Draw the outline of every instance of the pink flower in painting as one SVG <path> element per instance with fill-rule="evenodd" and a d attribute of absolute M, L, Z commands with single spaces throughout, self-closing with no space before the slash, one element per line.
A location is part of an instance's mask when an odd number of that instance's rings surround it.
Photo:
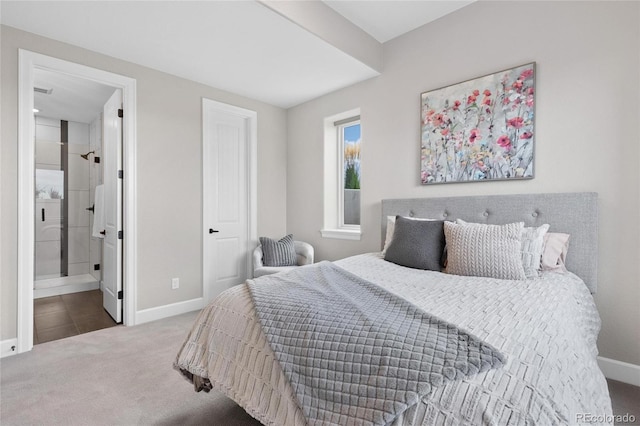
<path fill-rule="evenodd" d="M 487 105 L 491 105 L 491 99 L 489 97 L 485 97 L 482 102 L 482 104 Z"/>
<path fill-rule="evenodd" d="M 476 139 L 480 137 L 480 130 L 476 128 L 477 129 L 472 129 L 470 133 L 469 140 L 470 143 L 474 143 L 476 140 Z"/>
<path fill-rule="evenodd" d="M 511 142 L 508 136 L 504 135 L 502 135 L 498 138 L 497 143 L 498 145 L 506 149 L 507 147 L 508 149 L 511 145 Z"/>
<path fill-rule="evenodd" d="M 532 69 L 527 69 L 522 72 L 519 79 L 524 80 L 532 76 L 533 76 L 533 69 L 531 68 Z"/>
<path fill-rule="evenodd" d="M 433 115 L 434 113 L 435 115 L 435 110 L 431 109 L 430 110 L 426 112 L 425 117 L 425 121 L 426 123 L 430 122 Z"/>
<path fill-rule="evenodd" d="M 533 96 L 529 96 L 526 101 L 526 105 L 529 107 L 533 107 L 534 103 L 534 101 Z"/>
<path fill-rule="evenodd" d="M 519 128 L 523 127 L 524 123 L 524 119 L 521 117 L 515 117 L 508 120 L 507 119 L 507 124 L 515 128 Z"/>
<path fill-rule="evenodd" d="M 453 105 L 452 109 L 457 111 L 459 108 L 461 104 L 462 103 L 458 100 L 456 100 Z"/>
<path fill-rule="evenodd" d="M 519 91 L 523 86 L 523 80 L 519 79 L 512 84 L 512 86 L 513 88 Z"/>
<path fill-rule="evenodd" d="M 520 139 L 531 139 L 533 136 L 534 135 L 530 132 L 524 132 L 521 136 L 520 134 Z"/>
<path fill-rule="evenodd" d="M 491 91 L 487 89 L 485 89 L 483 93 L 484 95 L 488 97 L 492 95 Z"/>
<path fill-rule="evenodd" d="M 435 113 L 436 111 L 433 109 L 431 109 L 427 111 L 425 116 L 428 121 L 430 121 L 432 117 Z"/>
<path fill-rule="evenodd" d="M 445 136 L 449 133 L 449 129 L 445 128 L 446 129 L 442 129 L 441 132 L 442 135 Z"/>
<path fill-rule="evenodd" d="M 443 115 L 441 114 L 437 114 L 432 118 L 432 122 L 435 127 L 439 127 L 442 123 L 443 125 Z"/>
<path fill-rule="evenodd" d="M 534 93 L 534 88 L 532 87 L 528 87 L 530 88 L 527 88 L 526 94 L 532 96 Z"/>
<path fill-rule="evenodd" d="M 479 90 L 475 89 L 477 90 L 475 90 L 472 92 L 475 97 L 479 96 L 480 94 Z"/>
<path fill-rule="evenodd" d="M 477 98 L 477 97 L 473 95 L 469 95 L 471 96 L 468 96 L 467 103 L 469 105 L 475 103 L 475 102 Z"/>

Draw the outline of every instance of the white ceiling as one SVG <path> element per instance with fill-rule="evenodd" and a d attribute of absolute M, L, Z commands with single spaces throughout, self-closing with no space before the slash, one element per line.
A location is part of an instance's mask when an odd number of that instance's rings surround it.
<path fill-rule="evenodd" d="M 382 0 L 373 1 L 351 0 L 323 0 L 326 4 L 375 38 L 379 42 L 383 43 L 474 2 L 476 0 L 450 0 L 444 1 L 424 0 L 420 1 Z"/>
<path fill-rule="evenodd" d="M 330 92 L 379 75 L 373 68 L 308 30 L 301 24 L 272 10 L 269 6 L 258 1 L 14 1 L 1 0 L 0 5 L 0 20 L 3 24 L 211 86 L 284 108 L 288 108 Z M 379 42 L 386 41 L 466 5 L 472 1 L 332 1 L 323 3 L 339 13 Z"/>
<path fill-rule="evenodd" d="M 103 106 L 114 92 L 114 88 L 88 80 L 40 69 L 36 69 L 34 73 L 34 83 L 36 87 L 50 91 L 49 94 L 34 92 L 34 106 L 38 111 L 36 115 L 58 119 L 83 123 L 91 123 L 103 110 Z"/>

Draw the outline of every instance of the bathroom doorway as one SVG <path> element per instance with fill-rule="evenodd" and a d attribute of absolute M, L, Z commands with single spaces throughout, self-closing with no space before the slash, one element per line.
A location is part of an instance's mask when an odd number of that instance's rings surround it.
<path fill-rule="evenodd" d="M 56 297 L 76 299 L 74 303 L 84 309 L 97 299 L 95 295 L 103 282 L 112 298 L 103 300 L 102 306 L 113 306 L 112 300 L 115 296 L 118 309 L 115 322 L 135 325 L 135 257 L 136 235 L 134 230 L 135 206 L 135 79 L 32 52 L 19 49 L 19 92 L 18 249 L 18 300 L 17 353 L 32 350 L 34 341 L 38 341 L 34 316 L 34 302 Z M 108 208 L 104 221 L 118 226 L 117 243 L 106 246 L 116 248 L 105 257 L 100 227 L 95 227 L 97 194 L 101 183 L 112 185 L 109 193 L 118 195 L 103 204 Z M 117 130 L 117 155 L 108 155 L 110 162 L 105 156 L 113 139 L 113 129 Z M 56 84 L 58 95 L 67 94 L 62 101 L 55 103 Z M 112 210 L 118 212 L 118 220 L 110 223 Z M 119 109 L 113 110 L 111 101 L 117 97 Z M 126 240 L 122 238 L 124 228 L 130 229 Z M 104 138 L 101 127 L 111 129 Z M 105 177 L 107 168 L 115 178 Z M 109 116 L 105 111 L 105 101 L 109 106 Z M 75 325 L 78 331 L 87 327 Z M 83 118 L 76 114 L 87 114 Z M 118 124 L 114 125 L 113 115 Z"/>
<path fill-rule="evenodd" d="M 103 184 L 102 125 L 103 106 L 116 89 L 109 86 L 46 70 L 37 69 L 34 73 L 35 156 L 35 275 L 34 298 L 39 298 L 97 289 L 101 280 L 102 236 L 97 229 L 95 205 L 96 189 Z"/>
<path fill-rule="evenodd" d="M 44 69 L 35 69 L 34 74 L 35 169 L 35 205 L 34 344 L 41 343 L 116 325 L 102 307 L 102 292 L 104 221 L 104 202 L 101 196 L 104 181 L 103 118 L 103 107 L 117 89 L 111 86 Z"/>

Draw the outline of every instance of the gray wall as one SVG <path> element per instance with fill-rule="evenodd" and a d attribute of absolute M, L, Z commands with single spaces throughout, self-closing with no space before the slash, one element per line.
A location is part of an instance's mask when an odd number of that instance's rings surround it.
<path fill-rule="evenodd" d="M 201 98 L 204 97 L 258 111 L 258 234 L 263 235 L 284 235 L 286 228 L 286 195 L 283 189 L 286 185 L 286 112 L 282 109 L 150 69 L 8 27 L 1 26 L 2 145 L 0 153 L 1 215 L 0 219 L 1 289 L 1 340 L 16 337 L 17 292 L 17 123 L 18 47 L 131 77 L 137 79 L 137 129 L 138 217 L 135 230 L 138 236 L 138 250 L 137 311 L 201 297 L 202 282 L 201 239 L 202 208 L 201 125 Z M 180 277 L 180 290 L 171 290 L 170 281 L 172 277 Z"/>
<path fill-rule="evenodd" d="M 332 259 L 380 249 L 380 200 L 385 198 L 579 191 L 599 192 L 600 214 L 600 249 L 597 303 L 603 322 L 598 345 L 602 356 L 640 365 L 640 227 L 640 176 L 638 172 L 639 148 L 640 2 L 503 2 L 481 1 L 384 44 L 384 70 L 381 76 L 292 108 L 288 111 L 287 188 L 287 231 L 315 246 L 317 260 Z M 525 181 L 456 184 L 420 186 L 420 93 L 533 61 L 536 61 L 536 179 Z M 319 232 L 323 224 L 321 203 L 323 198 L 323 118 L 357 107 L 361 109 L 362 139 L 362 241 L 323 239 Z"/>

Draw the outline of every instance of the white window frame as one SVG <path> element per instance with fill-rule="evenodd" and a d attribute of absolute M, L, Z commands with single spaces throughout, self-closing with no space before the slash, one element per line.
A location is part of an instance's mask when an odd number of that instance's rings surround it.
<path fill-rule="evenodd" d="M 345 149 L 344 132 L 344 128 L 352 126 L 360 123 L 360 115 L 352 117 L 334 123 L 337 135 L 338 147 L 338 169 L 339 173 L 338 192 L 339 195 L 338 206 L 339 215 L 338 220 L 338 228 L 348 230 L 360 230 L 360 225 L 346 224 L 344 222 L 344 196 L 345 184 L 344 180 L 345 176 L 344 169 L 345 156 L 344 155 Z"/>
<path fill-rule="evenodd" d="M 355 240 L 361 240 L 361 225 L 344 225 L 344 145 L 342 128 L 349 125 L 360 123 L 360 109 L 358 108 L 325 118 L 324 123 L 324 224 L 321 234 L 323 238 L 329 238 Z"/>

